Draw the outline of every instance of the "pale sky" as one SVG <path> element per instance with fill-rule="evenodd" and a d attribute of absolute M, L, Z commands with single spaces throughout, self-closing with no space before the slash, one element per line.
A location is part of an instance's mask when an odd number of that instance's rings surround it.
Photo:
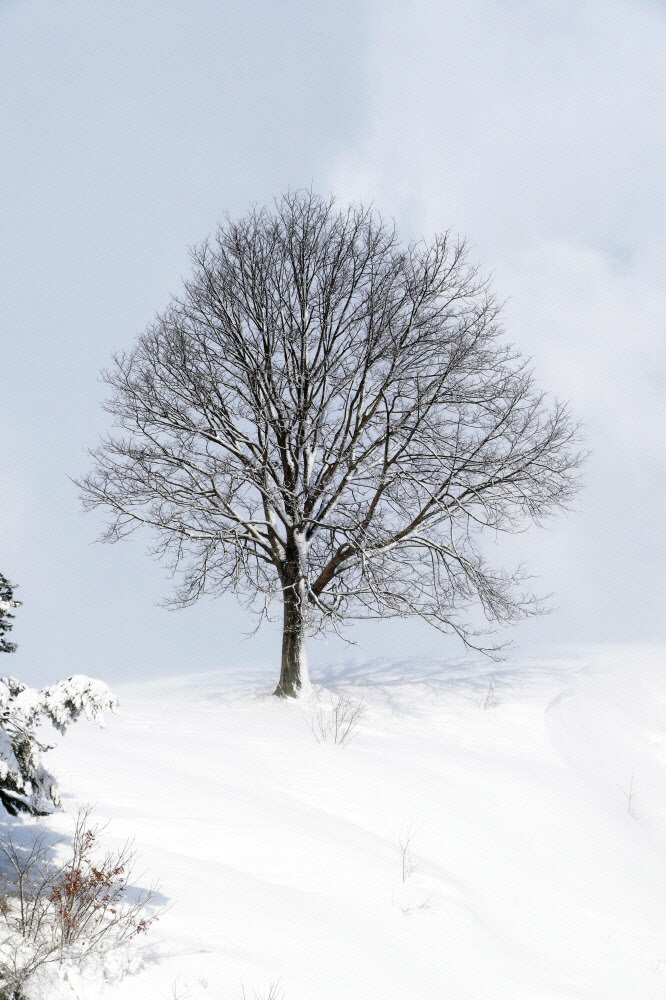
<path fill-rule="evenodd" d="M 235 215 L 290 188 L 306 186 L 347 199 L 372 200 L 384 215 L 394 216 L 405 238 L 449 228 L 464 234 L 503 301 L 506 335 L 531 357 L 543 387 L 569 400 L 584 423 L 591 456 L 576 511 L 493 551 L 507 565 L 524 556 L 541 592 L 554 592 L 555 613 L 505 633 L 522 648 L 549 656 L 562 644 L 666 641 L 663 500 L 666 483 L 666 321 L 665 316 L 666 4 L 641 0 L 390 2 L 227 2 L 223 0 L 1 0 L 0 67 L 3 110 L 2 187 L 3 240 L 1 373 L 0 570 L 20 585 L 21 607 L 12 636 L 21 648 L 0 667 L 36 684 L 79 671 L 113 681 L 235 665 L 244 659 L 267 664 L 267 682 L 277 679 L 280 634 L 270 627 L 241 643 L 251 622 L 230 596 L 175 613 L 156 606 L 171 586 L 163 568 L 143 554 L 149 537 L 114 546 L 94 544 L 102 518 L 83 514 L 70 479 L 88 470 L 85 450 L 108 425 L 97 375 L 114 350 L 128 346 L 188 273 L 187 248 L 210 233 L 225 210 Z M 458 640 L 442 638 L 425 624 L 394 622 L 357 627 L 355 649 L 335 641 L 312 644 L 311 666 L 342 658 L 463 653 Z"/>

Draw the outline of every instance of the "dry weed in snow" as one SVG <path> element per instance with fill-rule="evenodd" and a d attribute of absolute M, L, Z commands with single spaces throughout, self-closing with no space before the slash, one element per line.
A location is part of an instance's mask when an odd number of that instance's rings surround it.
<path fill-rule="evenodd" d="M 308 725 L 318 742 L 332 742 L 341 746 L 345 746 L 357 735 L 361 721 L 367 712 L 367 707 L 364 702 L 355 700 L 347 696 L 334 697 L 330 694 L 330 709 L 319 707 L 311 720 L 307 720 Z"/>
<path fill-rule="evenodd" d="M 411 850 L 411 845 L 414 838 L 420 829 L 420 826 L 416 827 L 410 824 L 405 830 L 401 832 L 399 839 L 399 844 L 401 855 L 401 865 L 402 883 L 404 884 L 413 873 L 417 866 Z"/>
<path fill-rule="evenodd" d="M 239 1000 L 285 1000 L 284 990 L 282 989 L 278 980 L 273 982 L 269 985 L 267 993 L 262 993 L 254 989 L 252 994 L 247 993 L 244 985 L 241 986 L 241 992 L 239 996 Z"/>
<path fill-rule="evenodd" d="M 502 700 L 495 688 L 493 680 L 490 679 L 486 693 L 476 702 L 478 708 L 485 710 L 489 710 L 498 707 L 502 702 Z"/>

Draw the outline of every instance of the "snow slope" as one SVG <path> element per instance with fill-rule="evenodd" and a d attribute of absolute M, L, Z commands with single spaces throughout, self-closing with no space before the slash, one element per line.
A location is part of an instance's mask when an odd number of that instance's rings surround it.
<path fill-rule="evenodd" d="M 173 906 L 144 939 L 140 971 L 106 985 L 62 984 L 55 996 L 108 996 L 110 1000 L 232 1000 L 242 993 L 264 995 L 276 980 L 290 1000 L 664 1000 L 666 983 L 666 657 L 661 650 L 586 651 L 558 660 L 493 663 L 470 660 L 347 664 L 314 672 L 315 688 L 308 704 L 284 703 L 263 694 L 272 679 L 268 673 L 241 678 L 222 673 L 138 684 L 120 690 L 121 708 L 103 732 L 82 723 L 49 756 L 71 814 L 77 800 L 98 802 L 98 815 L 110 819 L 109 841 L 135 837 L 137 850 Z M 369 705 L 358 736 L 347 748 L 315 741 L 306 721 L 331 692 L 351 694 Z M 403 883 L 400 841 L 411 835 L 406 877 Z M 501 704 L 482 708 L 491 677 Z M 48 822 L 65 831 L 72 817 L 59 815 Z"/>

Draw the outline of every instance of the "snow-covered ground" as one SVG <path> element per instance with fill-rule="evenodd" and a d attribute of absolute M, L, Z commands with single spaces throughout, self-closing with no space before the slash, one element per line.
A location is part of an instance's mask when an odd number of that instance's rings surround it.
<path fill-rule="evenodd" d="M 96 803 L 110 843 L 132 836 L 150 877 L 158 877 L 171 907 L 141 940 L 142 966 L 103 988 L 110 1000 L 233 1000 L 242 994 L 265 996 L 277 980 L 287 1000 L 662 1000 L 666 995 L 666 655 L 663 650 L 587 650 L 558 660 L 371 662 L 315 670 L 313 695 L 308 703 L 281 702 L 267 695 L 272 674 L 241 677 L 226 672 L 137 684 L 120 689 L 120 710 L 103 731 L 81 722 L 48 757 L 72 813 L 77 800 Z M 357 738 L 346 747 L 316 741 L 307 724 L 318 704 L 327 707 L 330 690 L 368 703 Z M 75 978 L 58 995 L 98 996 L 101 990 Z M 484 708 L 490 680 L 500 703 Z M 71 815 L 47 821 L 66 831 Z M 408 840 L 405 881 L 401 847 Z"/>

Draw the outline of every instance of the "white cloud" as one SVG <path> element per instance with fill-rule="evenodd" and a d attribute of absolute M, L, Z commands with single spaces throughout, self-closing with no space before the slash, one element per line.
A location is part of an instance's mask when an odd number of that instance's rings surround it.
<path fill-rule="evenodd" d="M 334 165 L 331 187 L 344 197 L 373 199 L 381 212 L 394 214 L 404 235 L 452 228 L 471 238 L 474 256 L 495 273 L 495 290 L 504 299 L 507 334 L 530 356 L 545 387 L 570 400 L 585 423 L 592 454 L 579 512 L 520 548 L 563 607 L 550 626 L 565 639 L 663 634 L 663 553 L 666 547 L 660 509 L 666 478 L 664 389 L 666 385 L 666 201 L 662 176 L 666 157 L 666 7 L 657 4 L 590 0 L 526 3 L 473 0 L 444 3 L 422 2 L 378 5 L 371 54 L 369 113 L 363 139 Z"/>

